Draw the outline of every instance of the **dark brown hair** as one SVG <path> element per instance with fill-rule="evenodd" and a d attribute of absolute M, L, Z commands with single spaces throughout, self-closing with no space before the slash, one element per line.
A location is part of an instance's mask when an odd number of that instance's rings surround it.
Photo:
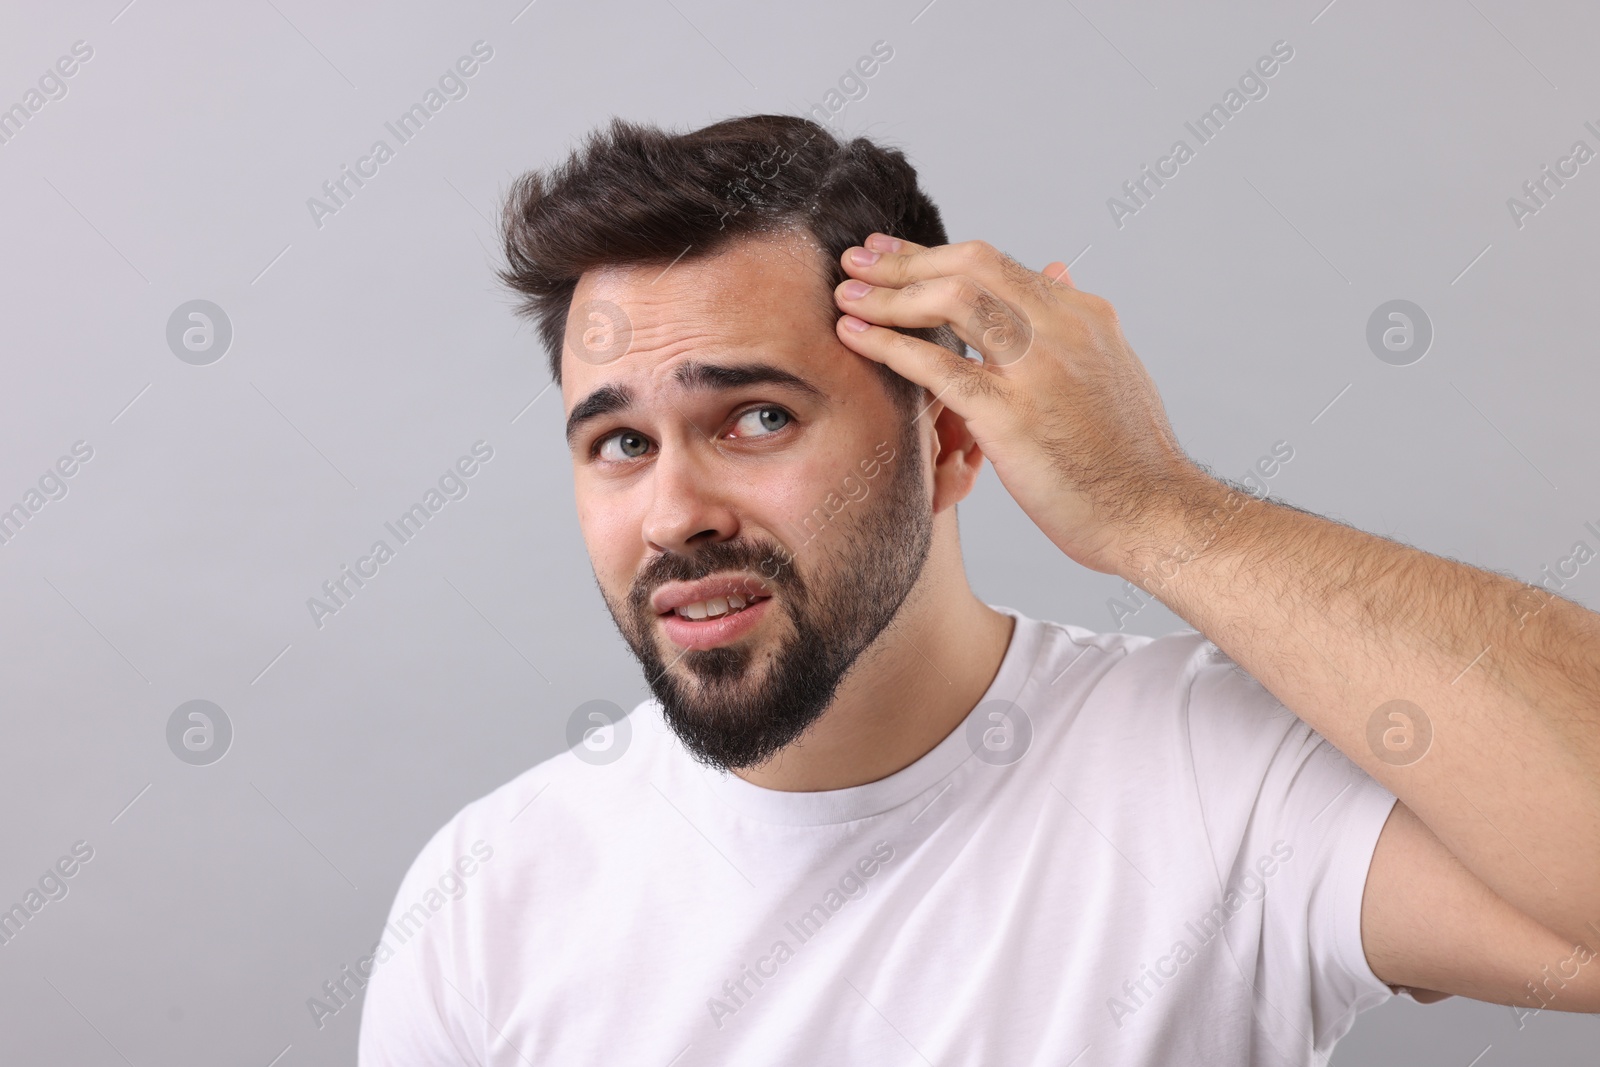
<path fill-rule="evenodd" d="M 507 264 L 496 273 L 519 297 L 516 312 L 535 321 L 554 381 L 559 382 L 568 308 L 578 279 L 585 271 L 603 266 L 661 264 L 713 255 L 735 240 L 778 229 L 801 227 L 820 245 L 827 277 L 825 323 L 838 319 L 831 291 L 846 278 L 838 259 L 875 229 L 928 247 L 948 243 L 939 210 L 918 185 L 916 171 L 901 151 L 859 137 L 843 143 L 815 121 L 792 116 L 763 114 L 728 119 L 684 134 L 614 118 L 608 129 L 594 130 L 566 162 L 547 171 L 528 171 L 515 181 L 502 208 L 502 235 Z M 920 401 L 923 389 L 874 361 L 893 401 L 909 414 Z M 964 353 L 965 346 L 948 326 L 901 331 Z"/>

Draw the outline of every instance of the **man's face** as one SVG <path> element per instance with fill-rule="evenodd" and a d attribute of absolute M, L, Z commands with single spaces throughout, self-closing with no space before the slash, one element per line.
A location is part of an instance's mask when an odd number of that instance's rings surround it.
<path fill-rule="evenodd" d="M 574 295 L 562 371 L 580 523 L 602 595 L 677 735 L 697 760 L 726 770 L 759 765 L 797 738 L 826 710 L 843 676 L 894 617 L 923 570 L 933 533 L 931 505 L 918 426 L 897 408 L 870 364 L 841 345 L 833 332 L 820 253 L 800 237 L 747 239 L 724 253 L 663 268 L 609 268 L 584 274 Z"/>

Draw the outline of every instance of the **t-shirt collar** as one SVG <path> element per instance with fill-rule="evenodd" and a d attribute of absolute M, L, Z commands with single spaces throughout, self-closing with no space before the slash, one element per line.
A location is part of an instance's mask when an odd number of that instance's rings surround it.
<path fill-rule="evenodd" d="M 796 826 L 840 824 L 884 813 L 914 798 L 950 774 L 974 754 L 966 733 L 972 710 L 939 744 L 908 766 L 884 778 L 866 784 L 835 790 L 804 792 L 775 790 L 753 784 L 733 774 L 697 764 L 680 747 L 673 745 L 676 755 L 700 772 L 709 788 L 728 806 L 749 817 L 771 823 Z M 989 604 L 992 609 L 1013 617 L 1016 624 L 996 675 L 975 708 L 995 699 L 1016 701 L 1031 674 L 1043 641 L 1043 624 L 1007 607 Z M 659 716 L 659 707 L 651 700 L 652 710 Z"/>

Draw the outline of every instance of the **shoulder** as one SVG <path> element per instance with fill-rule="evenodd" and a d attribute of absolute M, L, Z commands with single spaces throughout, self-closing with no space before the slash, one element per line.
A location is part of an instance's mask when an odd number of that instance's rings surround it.
<path fill-rule="evenodd" d="M 1067 623 L 1029 620 L 1038 640 L 1038 653 L 1019 704 L 1032 716 L 1037 710 L 1059 725 L 1063 753 L 1094 753 L 1096 758 L 1140 778 L 1182 775 L 1203 796 L 1220 791 L 1232 795 L 1251 793 L 1276 767 L 1291 771 L 1318 750 L 1336 756 L 1331 746 L 1204 634 L 1189 628 L 1157 637 L 1091 630 Z"/>
<path fill-rule="evenodd" d="M 1037 698 L 1083 704 L 1087 711 L 1112 715 L 1125 722 L 1147 727 L 1156 718 L 1167 722 L 1190 715 L 1197 707 L 1218 704 L 1252 715 L 1273 716 L 1284 709 L 1270 693 L 1203 634 L 1189 628 L 1157 637 L 1117 632 L 1097 632 L 1075 624 L 1019 618 L 1019 625 L 1027 626 L 1037 646 L 1027 688 Z"/>

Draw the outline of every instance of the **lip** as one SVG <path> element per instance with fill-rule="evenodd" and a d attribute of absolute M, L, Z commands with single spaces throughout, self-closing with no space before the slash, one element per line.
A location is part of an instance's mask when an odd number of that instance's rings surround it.
<path fill-rule="evenodd" d="M 752 575 L 727 574 L 685 583 L 681 582 L 669 583 L 657 589 L 651 598 L 651 605 L 658 615 L 672 614 L 676 608 L 735 593 L 747 599 L 753 596 L 767 598 L 773 595 L 766 583 Z"/>
<path fill-rule="evenodd" d="M 669 611 L 659 617 L 668 640 L 685 650 L 705 650 L 735 641 L 751 631 L 765 616 L 772 601 L 768 598 L 759 600 L 735 613 L 699 620 L 691 620 Z M 704 597 L 698 597 L 684 602 L 693 603 Z"/>

